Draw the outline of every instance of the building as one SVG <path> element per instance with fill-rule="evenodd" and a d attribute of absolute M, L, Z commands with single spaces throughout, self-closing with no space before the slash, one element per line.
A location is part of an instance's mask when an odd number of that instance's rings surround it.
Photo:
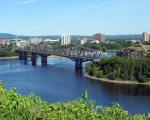
<path fill-rule="evenodd" d="M 126 41 L 131 43 L 133 45 L 142 45 L 141 40 L 139 39 L 133 39 L 129 40 L 126 40 Z"/>
<path fill-rule="evenodd" d="M 87 43 L 88 41 L 88 39 L 87 38 L 83 38 L 80 42 L 81 45 L 83 45 Z"/>
<path fill-rule="evenodd" d="M 5 45 L 6 41 L 4 39 L 0 39 L 0 45 Z"/>
<path fill-rule="evenodd" d="M 42 41 L 42 39 L 40 38 L 35 37 L 31 37 L 31 39 L 29 40 L 31 44 L 32 44 L 36 45 L 41 43 Z"/>
<path fill-rule="evenodd" d="M 150 51 L 150 45 L 143 45 L 144 50 L 146 51 Z"/>
<path fill-rule="evenodd" d="M 23 40 L 17 40 L 16 42 L 16 46 L 20 48 L 26 47 L 25 46 L 29 43 L 27 41 Z"/>
<path fill-rule="evenodd" d="M 149 42 L 149 33 L 148 32 L 144 32 L 143 35 L 142 43 L 143 42 Z"/>
<path fill-rule="evenodd" d="M 104 34 L 103 34 L 98 33 L 94 35 L 94 40 L 98 40 L 100 42 L 105 42 L 106 40 L 106 38 Z"/>
<path fill-rule="evenodd" d="M 43 42 L 47 44 L 50 43 L 59 42 L 59 39 L 45 39 Z"/>
<path fill-rule="evenodd" d="M 99 40 L 94 40 L 90 42 L 92 43 L 95 44 L 93 43 L 99 44 L 100 43 Z"/>
<path fill-rule="evenodd" d="M 61 45 L 67 45 L 71 43 L 71 36 L 68 34 L 63 34 L 63 36 L 62 34 L 60 39 Z"/>

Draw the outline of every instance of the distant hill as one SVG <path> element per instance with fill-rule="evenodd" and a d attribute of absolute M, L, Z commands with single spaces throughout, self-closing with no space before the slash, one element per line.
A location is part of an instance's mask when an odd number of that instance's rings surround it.
<path fill-rule="evenodd" d="M 127 35 L 106 35 L 106 39 L 109 40 L 121 40 L 136 39 L 141 39 L 142 37 L 142 35 L 140 34 L 131 34 Z M 58 35 L 54 35 L 52 36 L 17 36 L 17 37 L 17 38 L 22 39 L 26 39 L 24 40 L 29 39 L 32 37 L 36 37 L 44 39 L 50 38 L 48 39 L 58 39 L 61 37 Z M 11 34 L 7 33 L 0 33 L 0 38 L 7 39 L 15 39 L 15 37 L 16 39 L 16 35 Z M 93 36 L 89 36 L 77 35 L 71 35 L 73 41 L 74 40 L 80 40 L 85 37 L 85 38 L 89 38 L 87 39 L 91 40 L 93 39 Z"/>
<path fill-rule="evenodd" d="M 122 40 L 135 39 L 141 39 L 142 37 L 142 35 L 138 34 L 131 34 L 127 35 L 106 35 L 106 39 L 109 40 Z M 90 39 L 88 40 L 93 40 L 94 39 L 93 36 L 87 36 L 75 35 L 70 36 L 73 38 L 71 39 L 78 40 L 79 40 L 85 37 L 86 38 Z"/>
<path fill-rule="evenodd" d="M 142 37 L 142 35 L 138 34 L 132 34 L 128 35 L 108 35 L 106 36 L 107 40 L 122 40 L 135 39 L 141 39 Z"/>
<path fill-rule="evenodd" d="M 7 39 L 13 39 L 17 36 L 12 34 L 6 33 L 0 33 L 0 38 Z"/>

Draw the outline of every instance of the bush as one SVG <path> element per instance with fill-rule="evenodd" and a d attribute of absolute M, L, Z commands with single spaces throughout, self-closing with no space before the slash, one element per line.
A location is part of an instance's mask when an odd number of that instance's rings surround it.
<path fill-rule="evenodd" d="M 21 95 L 17 93 L 15 89 L 7 91 L 0 84 L 0 116 L 1 120 L 145 120 L 149 118 L 150 118 L 150 115 L 129 115 L 129 113 L 123 109 L 120 105 L 116 104 L 114 104 L 110 107 L 96 106 L 93 101 L 91 101 L 88 97 L 88 96 L 87 92 L 84 93 L 81 98 L 71 101 L 69 101 L 65 103 L 48 103 L 43 101 L 38 97 L 30 95 L 28 96 L 21 96 Z"/>
<path fill-rule="evenodd" d="M 115 80 L 116 78 L 114 73 L 110 73 L 109 72 L 108 77 L 110 80 Z"/>
<path fill-rule="evenodd" d="M 14 50 L 13 50 L 15 46 L 13 44 L 9 44 L 11 45 L 0 46 L 0 57 L 4 57 L 15 56 L 16 54 Z"/>
<path fill-rule="evenodd" d="M 97 78 L 101 78 L 103 76 L 103 72 L 104 71 L 100 70 L 98 71 L 97 72 L 96 78 L 97 76 Z"/>

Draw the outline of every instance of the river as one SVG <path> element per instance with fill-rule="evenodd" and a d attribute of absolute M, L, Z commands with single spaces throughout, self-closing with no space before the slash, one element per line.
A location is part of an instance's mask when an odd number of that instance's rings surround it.
<path fill-rule="evenodd" d="M 68 59 L 64 58 L 55 57 L 53 58 L 49 58 L 48 61 L 48 66 L 46 67 L 42 67 L 40 63 L 40 59 L 38 59 L 38 62 L 36 67 L 32 66 L 30 60 L 26 65 L 25 63 L 18 60 L 0 60 L 0 80 L 4 80 L 3 81 L 4 86 L 8 89 L 14 88 L 15 87 L 20 94 L 25 95 L 30 95 L 28 94 L 33 93 L 38 96 L 39 96 L 44 100 L 50 102 L 56 102 L 60 101 L 62 102 L 74 99 L 79 98 L 84 91 L 87 90 L 89 94 L 90 98 L 96 101 L 96 104 L 101 105 L 109 106 L 114 102 L 118 102 L 124 109 L 129 111 L 131 113 L 146 113 L 150 112 L 150 87 L 148 87 L 140 85 L 119 85 L 102 83 L 99 81 L 89 80 L 84 77 L 84 75 L 78 74 L 75 72 L 74 67 L 74 62 Z"/>

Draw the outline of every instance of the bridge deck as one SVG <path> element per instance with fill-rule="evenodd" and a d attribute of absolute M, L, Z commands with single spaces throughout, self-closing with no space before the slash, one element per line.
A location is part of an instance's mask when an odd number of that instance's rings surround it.
<path fill-rule="evenodd" d="M 80 46 L 78 46 L 67 48 L 53 48 L 52 46 L 44 45 L 39 45 L 35 46 L 36 45 L 32 46 L 27 46 L 22 49 L 17 50 L 19 51 L 33 53 L 40 55 L 44 55 L 43 54 L 48 56 L 52 55 L 64 57 L 76 59 L 81 59 L 85 61 L 89 61 L 96 60 L 100 58 L 101 58 L 101 51 L 98 51 L 91 49 Z"/>

